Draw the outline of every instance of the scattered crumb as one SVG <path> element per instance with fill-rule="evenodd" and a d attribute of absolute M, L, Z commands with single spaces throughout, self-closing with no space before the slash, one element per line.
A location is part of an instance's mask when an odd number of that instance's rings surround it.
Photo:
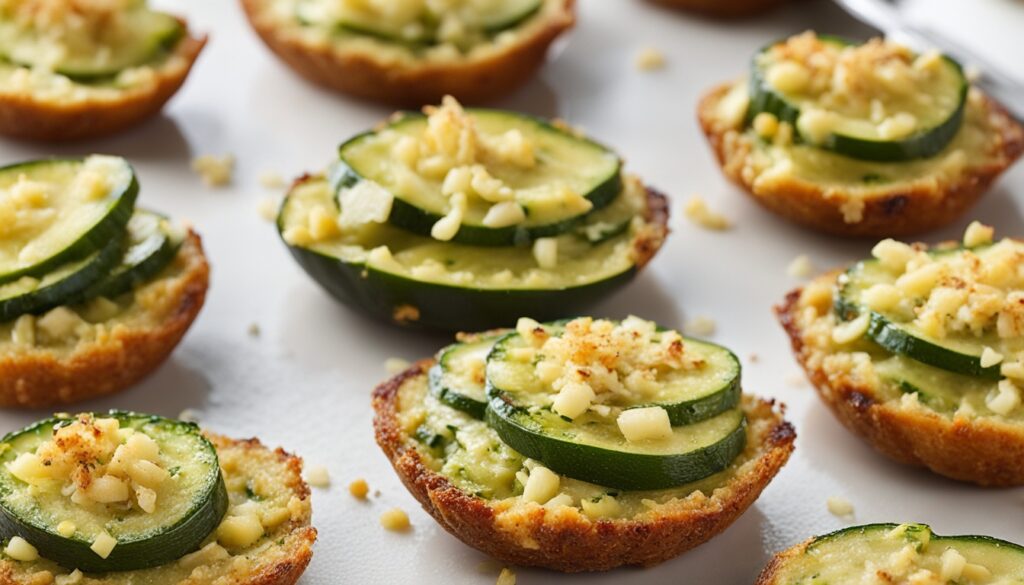
<path fill-rule="evenodd" d="M 231 184 L 235 163 L 234 155 L 228 154 L 223 156 L 207 155 L 198 156 L 192 160 L 192 168 L 202 179 L 205 184 L 209 187 L 221 187 Z"/>
<path fill-rule="evenodd" d="M 496 585 L 516 585 L 516 574 L 509 568 L 506 567 L 501 570 L 497 580 Z"/>
<path fill-rule="evenodd" d="M 380 517 L 380 525 L 387 530 L 401 532 L 407 531 L 411 525 L 407 513 L 401 509 L 396 507 L 386 511 Z"/>
<path fill-rule="evenodd" d="M 179 413 L 178 419 L 185 422 L 199 423 L 202 413 L 198 410 L 190 408 L 186 408 Z"/>
<path fill-rule="evenodd" d="M 267 221 L 275 221 L 278 213 L 279 203 L 277 198 L 268 196 L 261 199 L 257 206 L 257 210 L 261 218 Z"/>
<path fill-rule="evenodd" d="M 270 189 L 279 189 L 285 187 L 285 182 L 283 178 L 279 173 L 272 171 L 265 171 L 260 174 L 258 180 L 263 187 Z"/>
<path fill-rule="evenodd" d="M 651 71 L 664 68 L 666 64 L 666 59 L 664 53 L 653 47 L 643 47 L 637 54 L 634 61 L 634 66 L 641 71 Z"/>
<path fill-rule="evenodd" d="M 809 258 L 806 254 L 801 254 L 792 260 L 787 267 L 786 271 L 789 276 L 797 278 L 808 278 L 814 271 L 813 265 Z"/>
<path fill-rule="evenodd" d="M 321 465 L 315 465 L 317 466 L 312 466 L 306 470 L 305 479 L 308 484 L 315 487 L 326 488 L 330 486 L 330 479 L 328 471 L 326 467 Z"/>
<path fill-rule="evenodd" d="M 755 353 L 751 353 L 748 358 L 748 360 L 752 363 L 757 363 L 761 360 L 759 354 Z"/>
<path fill-rule="evenodd" d="M 730 229 L 732 226 L 731 222 L 723 215 L 711 210 L 701 196 L 692 196 L 686 204 L 684 210 L 685 215 L 694 223 L 701 227 L 710 230 L 720 231 Z"/>
<path fill-rule="evenodd" d="M 403 304 L 394 308 L 392 315 L 394 321 L 400 324 L 405 324 L 415 322 L 420 319 L 420 312 L 418 308 L 412 305 L 407 304 Z"/>
<path fill-rule="evenodd" d="M 807 384 L 807 380 L 805 375 L 801 373 L 794 373 L 786 376 L 786 382 L 789 386 L 797 388 L 803 387 Z"/>
<path fill-rule="evenodd" d="M 348 487 L 350 495 L 358 499 L 365 500 L 369 492 L 369 487 L 365 479 L 360 478 L 351 482 Z"/>
<path fill-rule="evenodd" d="M 248 335 L 252 337 L 259 337 L 261 334 L 261 329 L 258 323 L 253 322 L 249 325 L 247 329 Z"/>
<path fill-rule="evenodd" d="M 846 224 L 855 224 L 863 221 L 863 213 L 865 206 L 865 200 L 861 197 L 851 197 L 840 205 L 840 211 Z"/>
<path fill-rule="evenodd" d="M 716 322 L 711 318 L 702 316 L 698 316 L 685 323 L 684 328 L 686 335 L 698 337 L 704 337 L 713 335 L 716 330 Z"/>
<path fill-rule="evenodd" d="M 586 130 L 583 126 L 577 125 L 573 125 L 561 118 L 554 118 L 551 122 L 552 125 L 560 130 L 570 133 L 579 138 L 586 138 Z"/>
<path fill-rule="evenodd" d="M 409 361 L 396 357 L 392 357 L 385 360 L 384 364 L 387 374 L 394 375 L 400 373 L 407 369 L 411 365 Z"/>
<path fill-rule="evenodd" d="M 964 66 L 964 74 L 966 79 L 971 83 L 976 83 L 981 80 L 983 73 L 980 67 L 975 64 L 969 63 Z"/>
<path fill-rule="evenodd" d="M 374 490 L 373 495 L 374 498 L 378 498 L 381 496 L 381 492 L 379 489 L 375 489 L 377 490 Z"/>
<path fill-rule="evenodd" d="M 844 519 L 852 519 L 854 515 L 854 506 L 850 501 L 842 497 L 837 496 L 833 496 L 828 498 L 826 502 L 828 510 L 834 516 Z"/>

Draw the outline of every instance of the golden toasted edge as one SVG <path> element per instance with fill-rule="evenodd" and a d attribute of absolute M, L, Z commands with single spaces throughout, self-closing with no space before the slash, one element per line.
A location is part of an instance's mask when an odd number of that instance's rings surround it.
<path fill-rule="evenodd" d="M 555 520 L 541 508 L 522 514 L 515 527 L 515 536 L 499 525 L 496 510 L 486 501 L 463 491 L 427 467 L 402 431 L 397 419 L 397 397 L 399 388 L 408 380 L 425 374 L 434 361 L 423 360 L 377 387 L 373 393 L 374 421 L 376 440 L 409 490 L 441 526 L 468 545 L 508 563 L 544 567 L 565 572 L 600 571 L 627 565 L 651 566 L 672 558 L 705 542 L 725 529 L 752 504 L 788 459 L 794 447 L 795 431 L 782 417 L 782 408 L 763 400 L 743 398 L 747 415 L 772 421 L 771 429 L 763 438 L 759 459 L 751 471 L 734 479 L 725 487 L 730 493 L 714 506 L 673 509 L 651 521 L 603 520 L 592 522 L 579 515 L 560 515 Z M 532 540 L 537 546 L 523 547 L 516 535 Z"/>
<path fill-rule="evenodd" d="M 675 9 L 685 10 L 698 13 L 708 17 L 724 19 L 737 19 L 746 18 L 761 14 L 785 3 L 787 0 L 650 0 L 651 2 Z"/>
<path fill-rule="evenodd" d="M 925 467 L 940 475 L 988 487 L 1024 486 L 1024 426 L 984 419 L 946 418 L 923 407 L 913 409 L 901 408 L 899 401 L 884 401 L 870 388 L 844 377 L 832 379 L 821 369 L 808 368 L 807 359 L 811 349 L 805 346 L 798 317 L 801 288 L 789 293 L 782 304 L 775 307 L 775 313 L 790 339 L 794 354 L 821 398 L 842 424 L 882 453 L 901 463 Z M 835 272 L 818 277 L 832 282 L 839 273 Z"/>
<path fill-rule="evenodd" d="M 156 82 L 143 88 L 125 89 L 118 99 L 91 99 L 62 102 L 51 100 L 41 100 L 29 95 L 16 95 L 0 93 L 0 134 L 21 139 L 45 141 L 60 141 L 93 138 L 112 134 L 137 124 L 157 114 L 182 85 L 207 41 L 206 36 L 198 37 L 186 29 L 186 33 L 175 48 L 167 66 L 155 67 Z M 171 66 L 176 57 L 183 60 L 183 66 Z"/>
<path fill-rule="evenodd" d="M 785 567 L 788 562 L 801 556 L 807 551 L 807 548 L 817 539 L 813 537 L 801 543 L 778 553 L 772 558 L 759 575 L 754 585 L 788 585 L 786 584 L 777 583 L 778 572 Z"/>
<path fill-rule="evenodd" d="M 174 310 L 156 327 L 115 327 L 105 340 L 82 343 L 70 353 L 61 356 L 44 348 L 0 356 L 0 407 L 27 407 L 34 408 L 66 404 L 120 391 L 138 382 L 158 367 L 178 344 L 202 308 L 209 282 L 209 266 L 203 251 L 200 236 L 190 231 L 175 261 L 184 263 L 184 269 L 171 286 Z"/>
<path fill-rule="evenodd" d="M 284 537 L 288 553 L 281 559 L 271 564 L 257 564 L 240 580 L 230 580 L 231 585 L 294 585 L 305 570 L 312 557 L 312 548 L 317 536 L 317 530 L 310 526 L 311 514 L 308 509 L 301 518 L 289 520 L 290 533 Z M 295 496 L 304 501 L 310 497 L 310 489 L 302 478 L 302 459 L 279 448 L 271 451 L 257 439 L 233 439 L 204 431 L 205 436 L 213 443 L 218 452 L 230 449 L 238 449 L 250 453 L 263 455 L 270 454 L 287 467 L 287 472 L 281 479 Z M 39 585 L 38 581 L 26 582 L 15 577 L 10 561 L 0 561 L 0 585 Z M 110 581 L 102 578 L 84 577 L 79 585 L 102 585 Z M 204 585 L 187 578 L 179 585 Z"/>
<path fill-rule="evenodd" d="M 856 223 L 845 223 L 842 208 L 848 199 L 847 194 L 830 189 L 828 193 L 818 185 L 800 180 L 794 180 L 778 187 L 759 193 L 753 189 L 752 182 L 741 175 L 742 160 L 749 155 L 749 150 L 731 143 L 725 136 L 732 130 L 720 126 L 714 114 L 714 106 L 732 85 L 726 84 L 709 91 L 698 105 L 698 119 L 719 164 L 728 178 L 740 186 L 760 204 L 772 212 L 819 231 L 842 236 L 859 237 L 893 237 L 917 234 L 947 225 L 967 211 L 988 189 L 996 178 L 1024 153 L 1024 130 L 1001 105 L 985 95 L 984 105 L 997 133 L 995 143 L 998 149 L 991 164 L 966 167 L 957 179 L 943 184 L 925 185 L 918 184 L 909 189 L 896 186 L 864 199 L 863 219 Z"/>
<path fill-rule="evenodd" d="M 466 103 L 477 103 L 504 96 L 531 78 L 544 61 L 549 47 L 557 37 L 575 24 L 574 0 L 564 0 L 561 9 L 547 16 L 544 25 L 500 50 L 481 57 L 456 61 L 403 64 L 380 59 L 369 53 L 340 51 L 329 45 L 314 46 L 295 37 L 266 14 L 267 0 L 240 0 L 252 26 L 267 46 L 300 75 L 320 85 L 365 99 L 383 101 L 402 106 L 415 107 L 438 102 L 444 95 L 452 95 Z"/>

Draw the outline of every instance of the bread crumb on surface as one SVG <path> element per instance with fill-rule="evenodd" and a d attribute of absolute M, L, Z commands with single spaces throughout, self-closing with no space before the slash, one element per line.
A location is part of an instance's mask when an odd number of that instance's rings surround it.
<path fill-rule="evenodd" d="M 380 517 L 380 525 L 387 530 L 400 532 L 407 531 L 411 526 L 407 513 L 401 509 L 396 507 L 385 511 Z"/>
<path fill-rule="evenodd" d="M 272 222 L 276 220 L 279 207 L 279 203 L 277 198 L 268 196 L 261 199 L 258 204 L 257 211 L 264 220 Z"/>
<path fill-rule="evenodd" d="M 666 64 L 666 59 L 664 53 L 658 49 L 653 47 L 643 47 L 637 54 L 634 61 L 635 68 L 641 71 L 651 71 L 664 68 Z"/>
<path fill-rule="evenodd" d="M 851 519 L 854 515 L 854 507 L 852 503 L 845 498 L 837 496 L 832 496 L 827 499 L 826 503 L 828 511 L 835 516 L 844 519 Z"/>
<path fill-rule="evenodd" d="M 369 486 L 365 479 L 359 478 L 350 483 L 348 487 L 350 495 L 358 499 L 366 499 L 369 492 Z"/>
<path fill-rule="evenodd" d="M 270 189 L 276 189 L 283 188 L 286 184 L 284 179 L 279 173 L 272 171 L 265 171 L 259 174 L 258 180 L 263 187 Z"/>
<path fill-rule="evenodd" d="M 497 580 L 496 585 L 516 585 L 516 574 L 510 568 L 506 567 L 502 569 Z"/>
<path fill-rule="evenodd" d="M 252 337 L 259 337 L 261 334 L 261 329 L 259 324 L 254 322 L 249 325 L 247 329 L 247 334 Z"/>
<path fill-rule="evenodd" d="M 190 408 L 186 408 L 179 413 L 178 419 L 185 422 L 189 422 L 196 423 L 200 421 L 202 413 L 198 410 Z"/>
<path fill-rule="evenodd" d="M 684 212 L 687 218 L 697 225 L 708 230 L 721 231 L 731 229 L 732 223 L 725 216 L 710 209 L 703 198 L 695 195 L 689 199 L 684 208 Z"/>
<path fill-rule="evenodd" d="M 759 354 L 755 353 L 752 353 L 748 356 L 748 360 L 752 363 L 757 363 L 761 360 Z"/>
<path fill-rule="evenodd" d="M 212 155 L 203 155 L 196 157 L 192 160 L 192 170 L 197 173 L 208 187 L 221 187 L 229 185 L 232 181 L 235 164 L 235 157 L 230 154 L 220 156 Z"/>
<path fill-rule="evenodd" d="M 793 259 L 788 265 L 786 271 L 789 276 L 799 278 L 806 278 L 812 275 L 814 268 L 810 258 L 805 254 L 801 254 Z"/>
<path fill-rule="evenodd" d="M 715 321 L 709 317 L 699 316 L 686 322 L 684 326 L 684 331 L 686 335 L 700 337 L 714 335 L 717 325 Z"/>
<path fill-rule="evenodd" d="M 790 386 L 796 388 L 803 387 L 807 385 L 807 379 L 804 373 L 794 373 L 786 376 L 786 383 Z"/>
<path fill-rule="evenodd" d="M 400 373 L 407 369 L 410 365 L 409 361 L 396 357 L 392 357 L 385 360 L 384 365 L 387 373 L 393 375 Z"/>
<path fill-rule="evenodd" d="M 330 486 L 330 480 L 329 473 L 326 467 L 321 465 L 316 465 L 308 468 L 305 473 L 305 479 L 308 484 L 315 487 L 325 488 Z"/>

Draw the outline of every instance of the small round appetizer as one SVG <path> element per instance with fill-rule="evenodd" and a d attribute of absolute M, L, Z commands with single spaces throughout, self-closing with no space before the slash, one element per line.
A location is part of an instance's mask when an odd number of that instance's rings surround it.
<path fill-rule="evenodd" d="M 669 7 L 688 11 L 714 18 L 729 19 L 739 19 L 758 15 L 783 4 L 787 0 L 651 0 L 654 2 Z"/>
<path fill-rule="evenodd" d="M 163 216 L 134 207 L 140 187 L 130 164 L 120 157 L 94 155 L 81 159 L 50 159 L 27 162 L 0 168 L 0 406 L 38 407 L 73 402 L 123 389 L 142 379 L 161 364 L 179 342 L 203 306 L 210 271 L 197 234 L 175 227 Z"/>
<path fill-rule="evenodd" d="M 807 32 L 767 46 L 754 56 L 749 77 L 714 89 L 699 103 L 699 120 L 725 174 L 751 194 L 755 200 L 773 212 L 820 231 L 847 236 L 889 237 L 922 232 L 948 224 L 965 212 L 1024 151 L 1024 131 L 1003 108 L 972 85 L 957 62 L 936 52 L 915 54 L 905 47 L 879 38 L 858 45 L 844 39 Z"/>
<path fill-rule="evenodd" d="M 0 581 L 6 585 L 137 585 L 190 585 L 195 584 L 294 585 L 310 561 L 317 530 L 311 527 L 310 490 L 301 477 L 302 460 L 279 449 L 272 451 L 254 439 L 234 440 L 201 431 L 195 424 L 146 414 L 112 411 L 106 414 L 57 415 L 5 436 L 0 444 L 0 530 L 4 545 L 0 561 Z"/>
<path fill-rule="evenodd" d="M 612 151 L 564 127 L 508 111 L 464 109 L 449 96 L 440 107 L 425 107 L 425 114 L 397 114 L 387 124 L 341 144 L 339 159 L 326 176 L 305 176 L 294 184 L 280 209 L 278 232 L 299 264 L 333 296 L 363 313 L 404 325 L 452 331 L 481 330 L 511 324 L 524 313 L 548 320 L 575 314 L 629 282 L 659 249 L 667 234 L 668 205 L 665 197 L 645 187 L 637 177 L 621 175 L 621 161 Z"/>
<path fill-rule="evenodd" d="M 439 101 L 445 95 L 454 95 L 460 100 L 476 102 L 503 96 L 529 80 L 544 61 L 551 43 L 575 24 L 574 0 L 408 0 L 383 2 L 358 0 L 241 0 L 250 22 L 271 50 L 301 75 L 321 85 L 363 98 L 414 107 Z"/>
<path fill-rule="evenodd" d="M 993 230 L 976 222 L 969 227 L 962 243 L 949 243 L 929 248 L 921 244 L 908 245 L 887 238 L 874 247 L 871 259 L 859 262 L 844 272 L 828 273 L 790 294 L 776 311 L 791 339 L 795 355 L 822 397 L 842 423 L 883 453 L 903 463 L 924 466 L 941 475 L 986 486 L 1024 485 L 1024 409 L 1021 390 L 1024 380 L 1024 243 L 1017 240 L 992 241 Z"/>
<path fill-rule="evenodd" d="M 374 393 L 376 439 L 407 488 L 443 527 L 465 543 L 506 562 L 570 572 L 607 570 L 624 565 L 650 566 L 665 561 L 707 541 L 725 529 L 752 504 L 789 458 L 796 435 L 774 404 L 741 394 L 739 361 L 728 349 L 657 327 L 655 323 L 632 316 L 620 322 L 586 317 L 542 325 L 531 319 L 519 319 L 516 329 L 459 336 L 458 342 L 379 386 Z"/>
<path fill-rule="evenodd" d="M 148 9 L 145 0 L 21 0 L 0 3 L 0 134 L 21 138 L 54 141 L 94 137 L 119 131 L 157 114 L 183 83 L 206 41 L 191 35 L 185 22 L 173 16 Z"/>
<path fill-rule="evenodd" d="M 1018 585 L 1024 583 L 1024 547 L 986 536 L 959 536 L 945 537 L 934 534 L 928 526 L 920 524 L 874 524 L 848 528 L 812 539 L 776 555 L 759 577 L 755 585 L 817 585 L 859 583 L 906 585 Z"/>

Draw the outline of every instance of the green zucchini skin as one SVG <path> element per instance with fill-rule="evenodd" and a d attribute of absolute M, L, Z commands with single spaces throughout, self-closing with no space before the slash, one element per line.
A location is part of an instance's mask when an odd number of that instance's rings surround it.
<path fill-rule="evenodd" d="M 453 354 L 472 345 L 490 344 L 490 346 L 502 336 L 500 334 L 484 336 L 477 340 L 457 342 L 444 348 L 438 353 L 437 362 L 428 372 L 428 384 L 431 392 L 441 403 L 466 413 L 479 420 L 483 420 L 487 406 L 485 384 L 473 389 L 479 393 L 483 400 L 470 396 L 464 388 L 452 387 L 445 378 L 448 358 Z"/>
<path fill-rule="evenodd" d="M 4 289 L 17 287 L 18 282 L 0 286 L 0 322 L 9 321 L 26 314 L 38 314 L 67 303 L 75 298 L 89 286 L 103 279 L 110 269 L 115 265 L 122 255 L 122 239 L 109 240 L 105 247 L 87 259 L 72 262 L 65 268 L 74 270 L 52 282 L 47 282 L 47 278 L 55 278 L 51 276 L 44 276 L 39 287 L 33 290 L 7 296 Z"/>
<path fill-rule="evenodd" d="M 901 140 L 874 140 L 836 133 L 831 133 L 823 143 L 814 146 L 853 158 L 877 162 L 901 162 L 933 157 L 943 151 L 959 131 L 963 123 L 970 85 L 960 63 L 950 57 L 943 55 L 943 60 L 959 74 L 960 81 L 958 105 L 950 115 L 939 125 L 918 132 Z M 773 43 L 763 48 L 752 60 L 750 78 L 750 103 L 747 116 L 748 125 L 756 114 L 764 112 L 775 115 L 779 121 L 790 123 L 799 135 L 797 120 L 801 113 L 799 107 L 791 103 L 766 81 L 756 58 L 777 43 Z M 823 40 L 843 46 L 854 45 L 854 41 L 840 37 L 820 35 Z"/>
<path fill-rule="evenodd" d="M 41 278 L 53 270 L 71 261 L 83 258 L 94 252 L 103 248 L 112 240 L 119 240 L 124 233 L 125 227 L 132 215 L 139 190 L 139 184 L 132 168 L 132 173 L 130 182 L 125 185 L 106 215 L 78 238 L 77 240 L 60 252 L 33 265 L 21 269 L 0 274 L 0 285 L 11 282 L 26 276 Z M 38 166 L 60 163 L 84 162 L 84 158 L 70 159 L 51 158 L 12 164 L 0 168 L 0 173 L 25 173 L 31 176 L 32 169 Z"/>
<path fill-rule="evenodd" d="M 119 541 L 105 560 L 90 549 L 91 543 L 61 536 L 52 529 L 20 519 L 6 504 L 6 497 L 11 493 L 11 485 L 0 481 L 0 535 L 5 541 L 19 535 L 33 545 L 43 557 L 70 569 L 74 568 L 93 573 L 134 570 L 158 566 L 173 562 L 198 549 L 203 540 L 217 528 L 226 513 L 229 503 L 225 482 L 216 461 L 216 451 L 213 445 L 201 435 L 198 426 L 192 423 L 167 419 L 158 416 L 124 411 L 112 411 L 105 414 L 96 412 L 96 416 L 111 416 L 123 421 L 143 420 L 153 424 L 170 425 L 184 433 L 199 435 L 202 441 L 214 456 L 214 465 L 210 468 L 217 476 L 208 478 L 207 490 L 198 498 L 198 503 L 179 523 L 166 529 L 158 535 L 135 541 Z M 63 417 L 55 417 L 35 423 L 25 429 L 7 434 L 0 443 L 6 444 L 24 434 L 43 432 L 70 419 Z"/>

